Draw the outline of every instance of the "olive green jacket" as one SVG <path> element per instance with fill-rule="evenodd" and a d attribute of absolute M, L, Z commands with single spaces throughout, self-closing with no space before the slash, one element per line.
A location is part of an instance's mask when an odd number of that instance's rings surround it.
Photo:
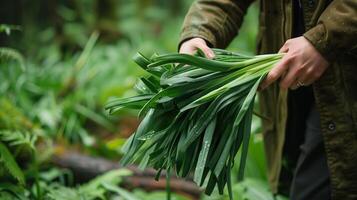
<path fill-rule="evenodd" d="M 357 0 L 301 0 L 304 16 L 306 31 L 304 35 L 325 58 L 329 61 L 330 65 L 321 78 L 313 84 L 314 93 L 321 120 L 321 126 L 327 157 L 331 180 L 332 200 L 341 199 L 345 200 L 357 199 Z M 200 37 L 206 40 L 214 47 L 225 48 L 237 34 L 247 9 L 253 0 L 197 0 L 191 7 L 185 19 L 181 35 L 181 42 L 193 37 Z M 270 122 L 264 122 L 264 137 L 269 179 L 273 192 L 277 192 L 278 187 L 285 133 L 287 114 L 287 91 L 282 90 L 275 84 L 260 93 L 261 110 L 263 114 L 274 120 Z M 272 53 L 277 52 L 287 39 L 291 38 L 293 28 L 292 19 L 293 13 L 292 0 L 260 0 L 260 22 L 257 49 L 258 53 Z"/>

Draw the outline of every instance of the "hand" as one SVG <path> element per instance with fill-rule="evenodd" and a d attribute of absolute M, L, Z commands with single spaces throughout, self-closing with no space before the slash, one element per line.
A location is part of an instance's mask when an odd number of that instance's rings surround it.
<path fill-rule="evenodd" d="M 201 49 L 207 58 L 211 59 L 215 56 L 213 51 L 208 47 L 206 42 L 204 39 L 196 37 L 188 40 L 183 43 L 182 44 L 180 48 L 179 53 L 188 54 L 193 55 L 199 49 Z"/>
<path fill-rule="evenodd" d="M 329 63 L 325 59 L 315 48 L 307 39 L 302 36 L 293 39 L 287 40 L 278 53 L 286 53 L 281 60 L 277 64 L 268 74 L 266 78 L 262 83 L 260 87 L 262 89 L 267 87 L 276 80 L 281 77 L 280 87 L 284 89 L 296 89 L 301 86 L 306 86 L 311 84 L 321 77 L 321 76 L 328 67 Z"/>

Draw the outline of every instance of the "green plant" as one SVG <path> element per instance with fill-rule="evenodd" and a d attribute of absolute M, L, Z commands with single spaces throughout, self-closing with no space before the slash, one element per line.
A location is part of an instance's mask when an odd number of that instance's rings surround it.
<path fill-rule="evenodd" d="M 45 193 L 46 198 L 53 200 L 64 200 L 69 199 L 67 200 L 76 199 L 90 200 L 101 199 L 106 199 L 105 195 L 109 192 L 122 194 L 127 191 L 118 187 L 118 184 L 122 182 L 124 176 L 128 176 L 132 173 L 129 170 L 121 169 L 119 170 L 114 170 L 106 173 L 96 178 L 85 184 L 79 186 L 75 188 L 66 187 L 60 184 L 53 183 L 49 183 L 48 188 L 44 188 L 46 195 Z M 126 200 L 132 200 L 133 198 L 129 199 L 134 195 L 129 194 L 130 198 L 123 198 Z"/>
<path fill-rule="evenodd" d="M 61 182 L 54 180 L 58 178 L 62 179 L 63 171 L 52 169 L 48 171 L 41 172 L 39 179 L 30 187 L 26 188 L 22 185 L 17 185 L 9 183 L 4 183 L 0 184 L 0 197 L 11 199 L 33 199 L 38 200 L 42 199 L 51 200 L 67 200 L 80 199 L 85 200 L 110 199 L 119 194 L 122 200 L 140 200 L 135 195 L 118 186 L 123 181 L 123 177 L 129 176 L 131 175 L 131 171 L 124 169 L 113 170 L 97 177 L 87 183 L 74 187 L 65 186 L 63 182 Z"/>
<path fill-rule="evenodd" d="M 0 142 L 0 161 L 1 165 L 0 167 L 4 167 L 13 177 L 17 179 L 17 181 L 21 184 L 25 184 L 25 178 L 23 172 L 20 168 L 12 154 L 4 143 Z"/>
<path fill-rule="evenodd" d="M 282 55 L 278 54 L 254 56 L 246 56 L 218 49 L 214 49 L 216 56 L 214 60 L 205 59 L 200 52 L 198 56 L 180 54 L 154 55 L 149 59 L 138 53 L 134 59 L 139 65 L 152 75 L 147 78 L 142 78 L 137 87 L 140 94 L 134 97 L 115 99 L 109 102 L 106 108 L 111 114 L 123 108 L 140 109 L 139 115 L 144 117 L 137 130 L 128 141 L 124 149 L 125 154 L 121 162 L 125 165 L 139 160 L 142 167 L 151 166 L 158 170 L 166 169 L 169 173 L 174 168 L 179 176 L 185 177 L 193 170 L 196 184 L 203 185 L 207 176 L 206 193 L 211 194 L 216 185 L 221 194 L 227 183 L 230 198 L 232 198 L 231 171 L 236 153 L 242 147 L 238 179 L 242 179 L 247 155 L 254 101 L 255 94 L 260 83 L 275 63 L 281 59 Z"/>
<path fill-rule="evenodd" d="M 261 180 L 254 178 L 247 178 L 241 182 L 233 184 L 232 188 L 233 194 L 236 200 L 288 200 L 287 198 L 279 195 L 274 196 L 270 191 L 267 183 L 262 180 Z M 209 196 L 205 196 L 200 200 L 229 200 L 229 196 L 226 192 L 224 195 L 212 194 L 214 195 Z"/>
<path fill-rule="evenodd" d="M 183 1 L 185 5 L 181 10 L 180 16 L 173 18 L 169 9 L 161 9 L 171 7 L 176 11 L 180 10 L 175 1 L 149 1 L 144 4 L 140 1 L 129 2 L 121 0 L 116 7 L 112 7 L 120 16 L 110 28 L 117 29 L 119 34 L 117 40 L 107 43 L 108 33 L 102 31 L 99 40 L 94 33 L 89 42 L 88 38 L 93 31 L 98 29 L 95 25 L 97 19 L 95 8 L 97 0 L 77 0 L 69 2 L 59 1 L 55 4 L 42 3 L 17 5 L 18 9 L 25 11 L 19 15 L 13 15 L 2 13 L 2 19 L 23 25 L 21 33 L 16 35 L 19 26 L 7 25 L 0 25 L 0 32 L 6 34 L 11 33 L 11 37 L 5 38 L 6 50 L 10 47 L 10 51 L 2 51 L 0 58 L 0 129 L 12 132 L 20 132 L 28 137 L 40 136 L 39 147 L 43 148 L 44 142 L 50 145 L 66 140 L 87 145 L 75 145 L 90 154 L 98 155 L 108 158 L 108 153 L 100 149 L 101 144 L 107 142 L 107 137 L 116 138 L 111 124 L 108 126 L 109 119 L 116 125 L 115 133 L 121 135 L 120 121 L 128 115 L 132 116 L 135 112 L 120 112 L 119 115 L 108 118 L 102 110 L 103 105 L 109 96 L 115 96 L 126 97 L 134 94 L 133 87 L 136 77 L 141 76 L 143 71 L 135 66 L 129 57 L 138 50 L 146 53 L 151 52 L 153 45 L 158 52 L 171 52 L 176 51 L 180 27 L 176 25 L 182 23 L 184 13 L 192 2 L 188 0 Z M 19 148 L 3 142 L 23 172 L 27 181 L 25 187 L 8 178 L 11 176 L 1 164 L 0 199 L 44 199 L 46 188 L 53 183 L 75 190 L 79 188 L 56 179 L 44 180 L 43 176 L 49 176 L 47 172 L 40 171 L 38 187 L 34 185 L 34 171 L 28 169 L 28 165 L 33 165 L 20 159 L 24 151 L 32 152 L 27 144 Z M 252 6 L 254 12 L 249 13 L 245 20 L 246 27 L 241 28 L 238 39 L 233 43 L 229 49 L 250 54 L 254 52 L 258 13 L 257 6 Z M 165 199 L 164 192 L 145 193 L 147 192 L 134 192 L 139 199 Z M 256 168 L 251 168 L 248 157 L 245 173 L 256 173 Z M 232 182 L 234 183 L 239 168 L 237 164 L 232 171 Z M 49 167 L 51 171 L 57 169 L 42 163 L 40 168 Z M 46 146 L 46 154 L 53 151 L 52 146 Z M 119 154 L 115 154 L 110 157 L 117 160 Z M 48 10 L 55 11 L 50 13 L 54 17 L 48 17 Z M 43 156 L 43 152 L 35 152 L 39 157 Z M 11 15 L 23 21 L 14 21 Z M 5 9 L 7 4 L 14 4 L 10 2 L 2 4 Z M 124 138 L 118 138 L 120 146 Z M 89 53 L 80 53 L 84 48 Z M 33 129 L 40 129 L 35 135 Z M 8 14 L 13 9 L 6 9 Z M 26 65 L 20 68 L 21 62 Z M 63 136 L 59 141 L 57 136 Z M 47 17 L 44 21 L 43 15 Z M 105 134 L 104 139 L 101 132 Z M 36 12 L 41 10 L 46 12 Z M 249 150 L 249 154 L 254 151 Z"/>
<path fill-rule="evenodd" d="M 21 53 L 15 49 L 10 48 L 6 47 L 0 47 L 0 62 L 7 62 L 5 61 L 13 60 L 18 62 L 22 70 L 25 70 L 25 62 L 23 57 Z"/>
<path fill-rule="evenodd" d="M 31 134 L 27 132 L 15 131 L 4 130 L 0 130 L 0 140 L 7 143 L 9 146 L 13 146 L 21 148 L 26 148 L 31 151 L 35 151 L 35 143 L 37 139 L 37 135 L 35 134 Z"/>
<path fill-rule="evenodd" d="M 35 133 L 31 133 L 19 131 L 7 130 L 0 130 L 0 169 L 5 169 L 9 174 L 17 180 L 19 184 L 24 185 L 25 183 L 25 178 L 23 170 L 16 159 L 17 157 L 26 155 L 27 159 L 32 161 L 32 158 L 28 159 L 35 154 L 35 143 L 37 139 L 37 135 Z M 0 176 L 4 176 L 7 174 L 2 170 L 2 174 Z"/>
<path fill-rule="evenodd" d="M 12 31 L 17 31 L 21 30 L 20 26 L 7 24 L 0 24 L 0 33 L 4 32 L 5 33 L 8 35 L 10 35 Z"/>
<path fill-rule="evenodd" d="M 34 132 L 31 133 L 22 129 L 29 126 L 28 121 L 22 116 L 20 112 L 13 107 L 6 99 L 0 99 L 0 104 L 3 109 L 4 113 L 0 112 L 0 125 L 1 123 L 0 130 L 0 166 L 1 172 L 0 176 L 3 176 L 7 174 L 6 171 L 12 176 L 21 184 L 25 184 L 25 177 L 23 171 L 16 160 L 17 157 L 25 157 L 29 160 L 31 160 L 31 156 L 35 154 L 35 143 L 37 140 L 37 134 Z"/>

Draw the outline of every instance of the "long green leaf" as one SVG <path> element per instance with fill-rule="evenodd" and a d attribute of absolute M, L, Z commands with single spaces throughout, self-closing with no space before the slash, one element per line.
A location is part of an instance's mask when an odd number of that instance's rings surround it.
<path fill-rule="evenodd" d="M 20 184 L 24 185 L 25 183 L 25 178 L 23 172 L 15 160 L 15 159 L 4 143 L 3 144 L 0 140 L 0 162 L 8 171 Z"/>

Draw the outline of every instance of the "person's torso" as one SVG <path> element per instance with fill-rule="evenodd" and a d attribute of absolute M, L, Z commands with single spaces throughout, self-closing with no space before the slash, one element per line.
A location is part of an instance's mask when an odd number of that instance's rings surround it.
<path fill-rule="evenodd" d="M 321 128 L 324 138 L 330 170 L 332 178 L 333 192 L 336 197 L 343 197 L 344 193 L 349 194 L 347 190 L 353 185 L 357 185 L 357 93 L 357 59 L 346 54 L 346 56 L 340 57 L 331 62 L 329 67 L 320 78 L 312 85 L 317 106 L 321 116 Z M 269 173 L 271 182 L 277 182 L 277 175 L 279 177 L 281 157 L 277 156 L 283 147 L 285 138 L 286 122 L 288 110 L 287 97 L 287 91 L 280 90 L 278 84 L 274 84 L 266 90 L 260 93 L 261 107 L 264 116 L 269 116 L 273 121 L 264 123 L 264 130 Z M 276 53 L 287 39 L 294 37 L 294 13 L 293 0 L 278 0 L 274 1 L 266 0 L 261 0 L 260 22 L 258 39 L 257 44 L 257 51 L 259 54 L 270 53 Z M 320 16 L 329 4 L 330 0 L 301 0 L 302 11 L 305 32 L 316 25 Z"/>

